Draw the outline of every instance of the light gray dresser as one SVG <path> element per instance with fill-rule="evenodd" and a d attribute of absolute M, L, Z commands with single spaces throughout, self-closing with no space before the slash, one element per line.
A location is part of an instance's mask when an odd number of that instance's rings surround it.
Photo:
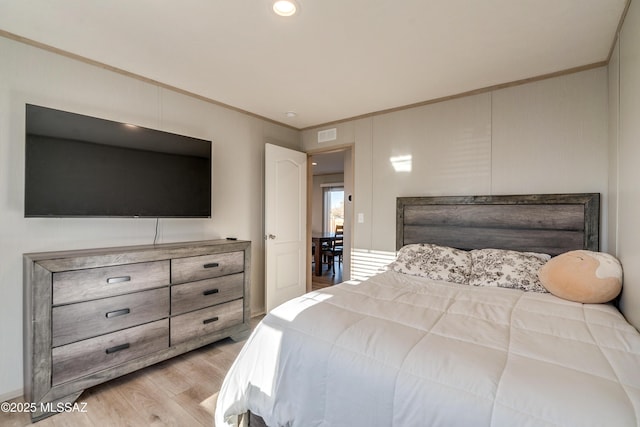
<path fill-rule="evenodd" d="M 74 402 L 84 389 L 227 337 L 244 339 L 250 331 L 250 241 L 213 240 L 206 241 L 56 252 L 24 254 L 24 385 L 26 402 L 33 403 L 32 420 L 37 420 L 52 414 L 49 409 Z"/>

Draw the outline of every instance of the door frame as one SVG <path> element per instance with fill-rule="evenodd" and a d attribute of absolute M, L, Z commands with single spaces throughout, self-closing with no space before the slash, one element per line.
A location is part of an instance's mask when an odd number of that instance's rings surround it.
<path fill-rule="evenodd" d="M 348 223 L 349 227 L 345 230 L 343 270 L 347 266 L 351 269 L 351 255 L 353 247 L 354 229 L 354 222 L 355 216 L 353 206 L 353 200 L 355 197 L 355 143 L 342 144 L 329 147 L 311 150 L 306 151 L 307 155 L 307 253 L 311 255 L 312 235 L 313 181 L 313 166 L 311 163 L 310 158 L 315 155 L 344 151 L 350 151 L 351 155 L 351 175 L 348 183 L 346 176 L 344 180 L 345 192 L 345 222 L 349 221 Z M 306 284 L 308 293 L 312 290 L 313 270 L 310 262 L 307 262 L 307 279 Z M 343 281 L 351 278 L 351 272 L 345 273 L 346 268 L 343 272 Z M 351 188 L 351 193 L 347 194 L 346 188 Z M 347 203 L 351 206 L 347 212 Z M 349 196 L 352 199 L 348 200 Z"/>

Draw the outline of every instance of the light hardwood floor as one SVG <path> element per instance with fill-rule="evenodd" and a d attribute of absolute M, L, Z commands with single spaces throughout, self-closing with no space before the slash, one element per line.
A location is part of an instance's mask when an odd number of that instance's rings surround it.
<path fill-rule="evenodd" d="M 213 426 L 213 417 L 217 395 L 225 375 L 244 343 L 226 339 L 97 386 L 86 390 L 76 402 L 86 403 L 86 412 L 76 412 L 60 413 L 31 425 L 29 413 L 9 413 L 0 411 L 0 427 L 19 427 L 33 425 L 38 427 L 121 426 L 135 427 L 140 426 Z M 251 319 L 253 328 L 263 316 Z M 25 402 L 21 397 L 10 402 Z"/>
<path fill-rule="evenodd" d="M 314 274 L 312 274 L 312 290 L 315 290 L 334 285 L 342 282 L 342 263 L 335 262 L 336 269 L 335 274 L 330 270 L 328 268 L 323 266 L 322 273 L 321 277 Z"/>

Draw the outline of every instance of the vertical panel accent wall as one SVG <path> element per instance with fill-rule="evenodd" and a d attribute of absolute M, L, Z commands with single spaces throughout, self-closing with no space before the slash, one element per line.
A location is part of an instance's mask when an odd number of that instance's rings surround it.
<path fill-rule="evenodd" d="M 614 73 L 619 66 L 619 85 L 610 87 L 610 91 L 619 92 L 618 121 L 618 160 L 618 254 L 624 269 L 624 281 L 621 302 L 621 309 L 627 320 L 637 328 L 640 328 L 640 312 L 637 308 L 640 304 L 640 153 L 640 5 L 638 1 L 632 1 L 620 34 L 618 64 L 610 64 L 609 71 Z M 614 115 L 611 126 L 616 126 Z M 627 309 L 635 306 L 635 310 Z"/>
<path fill-rule="evenodd" d="M 322 146 L 354 144 L 355 162 L 354 216 L 364 213 L 364 223 L 354 223 L 354 253 L 373 265 L 385 263 L 395 250 L 395 198 L 399 196 L 419 196 L 598 192 L 603 196 L 602 224 L 606 224 L 607 210 L 608 143 L 607 130 L 607 68 L 601 67 L 595 69 L 466 97 L 337 124 L 339 140 Z M 317 149 L 317 128 L 303 131 L 303 150 Z M 395 171 L 392 158 L 411 155 L 411 170 Z M 601 247 L 607 251 L 607 228 L 601 225 Z"/>

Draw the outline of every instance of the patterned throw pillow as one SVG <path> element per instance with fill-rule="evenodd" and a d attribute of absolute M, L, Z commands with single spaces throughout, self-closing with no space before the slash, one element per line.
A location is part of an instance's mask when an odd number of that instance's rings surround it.
<path fill-rule="evenodd" d="M 518 289 L 528 291 L 548 293 L 541 283 L 538 277 L 538 270 L 550 259 L 549 255 L 530 252 L 524 252 L 496 249 L 478 249 L 470 251 L 472 266 L 469 284 L 473 286 L 493 286 Z"/>
<path fill-rule="evenodd" d="M 413 244 L 404 246 L 398 253 L 396 260 L 389 266 L 392 270 L 397 272 L 411 275 L 425 277 L 434 280 L 439 280 L 463 284 L 468 284 L 469 277 L 471 270 L 471 258 L 468 252 L 463 250 L 432 244 Z"/>

